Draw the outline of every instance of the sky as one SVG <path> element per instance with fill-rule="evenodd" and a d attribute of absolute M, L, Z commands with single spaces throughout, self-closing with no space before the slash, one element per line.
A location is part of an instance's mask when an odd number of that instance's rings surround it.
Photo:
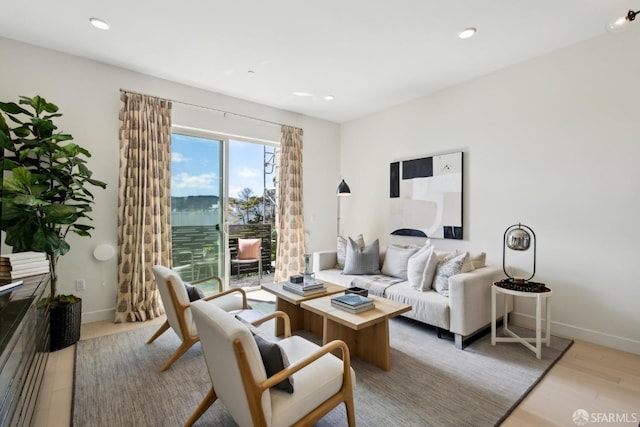
<path fill-rule="evenodd" d="M 221 146 L 220 142 L 208 139 L 177 134 L 172 134 L 172 172 L 171 195 L 180 197 L 192 195 L 211 195 L 220 196 L 220 177 L 223 173 L 220 168 Z M 229 197 L 237 197 L 239 192 L 245 188 L 251 188 L 256 196 L 262 195 L 263 189 L 263 145 L 237 141 L 230 141 L 229 152 Z M 272 151 L 272 147 L 267 147 Z"/>

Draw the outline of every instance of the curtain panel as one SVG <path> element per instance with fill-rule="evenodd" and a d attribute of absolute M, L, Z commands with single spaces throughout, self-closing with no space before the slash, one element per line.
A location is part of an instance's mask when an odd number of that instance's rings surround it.
<path fill-rule="evenodd" d="M 290 275 L 299 274 L 304 268 L 304 233 L 302 176 L 302 150 L 303 130 L 282 125 L 281 132 L 281 144 L 276 153 L 276 163 L 278 171 L 276 188 L 278 201 L 276 215 L 276 220 L 278 233 L 277 238 L 276 263 L 274 277 L 275 282 L 287 280 Z"/>
<path fill-rule="evenodd" d="M 170 168 L 171 140 L 171 102 L 145 95 L 122 92 L 121 97 L 121 107 L 119 119 L 120 160 L 118 198 L 118 286 L 115 319 L 116 323 L 148 320 L 163 314 L 164 310 L 151 269 L 155 263 L 171 267 Z"/>

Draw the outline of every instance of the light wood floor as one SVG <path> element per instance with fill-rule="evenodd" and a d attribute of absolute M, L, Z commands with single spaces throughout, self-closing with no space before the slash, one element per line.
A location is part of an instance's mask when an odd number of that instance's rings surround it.
<path fill-rule="evenodd" d="M 563 357 L 523 401 L 502 425 L 507 427 L 520 426 L 575 426 L 572 418 L 575 411 L 583 408 L 590 416 L 625 417 L 630 422 L 623 422 L 625 418 L 617 418 L 618 422 L 591 423 L 587 425 L 620 426 L 638 426 L 640 422 L 640 356 L 577 340 Z M 71 414 L 75 345 L 50 354 L 44 380 L 38 401 L 33 426 L 70 426 Z M 111 322 L 100 322 L 82 325 L 81 339 L 88 339 L 98 336 L 121 332 L 135 328 L 163 322 L 164 317 L 153 321 L 133 324 L 115 324 Z M 499 345 L 520 345 L 516 343 Z"/>

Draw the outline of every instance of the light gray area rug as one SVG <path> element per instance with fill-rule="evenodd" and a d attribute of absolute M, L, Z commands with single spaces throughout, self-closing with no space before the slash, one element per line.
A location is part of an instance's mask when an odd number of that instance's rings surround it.
<path fill-rule="evenodd" d="M 533 353 L 517 343 L 501 343 L 491 347 L 489 334 L 460 351 L 456 349 L 451 341 L 437 338 L 432 328 L 399 317 L 390 321 L 392 371 L 386 372 L 354 358 L 352 364 L 356 373 L 355 405 L 357 426 L 497 426 L 572 344 L 570 340 L 552 337 L 552 346 L 543 350 L 543 358 L 539 361 Z M 128 332 L 81 341 L 77 344 L 73 415 L 73 426 L 182 426 L 205 395 L 211 384 L 199 343 L 194 346 L 167 371 L 162 373 L 158 370 L 179 345 L 178 339 L 173 332 L 167 332 L 152 344 L 144 344 L 156 329 L 149 327 Z M 197 426 L 236 426 L 221 402 L 217 401 L 198 422 Z M 344 408 L 341 404 L 318 423 L 319 427 L 347 426 Z"/>

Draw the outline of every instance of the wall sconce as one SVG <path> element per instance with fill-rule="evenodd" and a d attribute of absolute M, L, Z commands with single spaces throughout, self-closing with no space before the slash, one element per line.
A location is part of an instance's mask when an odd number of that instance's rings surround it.
<path fill-rule="evenodd" d="M 337 236 L 340 236 L 340 201 L 341 197 L 350 196 L 351 192 L 349 187 L 343 179 L 339 184 L 337 188 L 336 195 L 338 196 L 337 211 Z"/>
<path fill-rule="evenodd" d="M 535 276 L 536 260 L 536 239 L 535 234 L 531 228 L 525 225 L 519 223 L 511 226 L 505 230 L 503 242 L 503 272 L 509 277 L 509 281 L 513 283 L 525 284 Z M 526 278 L 517 278 L 512 276 L 507 272 L 505 260 L 506 258 L 506 249 L 517 251 L 527 251 L 530 247 L 533 240 L 533 271 L 530 277 Z"/>
<path fill-rule="evenodd" d="M 606 30 L 611 33 L 618 33 L 624 31 L 629 28 L 631 22 L 635 20 L 636 16 L 640 11 L 636 11 L 628 10 L 627 15 L 619 16 L 613 19 L 606 24 Z"/>

